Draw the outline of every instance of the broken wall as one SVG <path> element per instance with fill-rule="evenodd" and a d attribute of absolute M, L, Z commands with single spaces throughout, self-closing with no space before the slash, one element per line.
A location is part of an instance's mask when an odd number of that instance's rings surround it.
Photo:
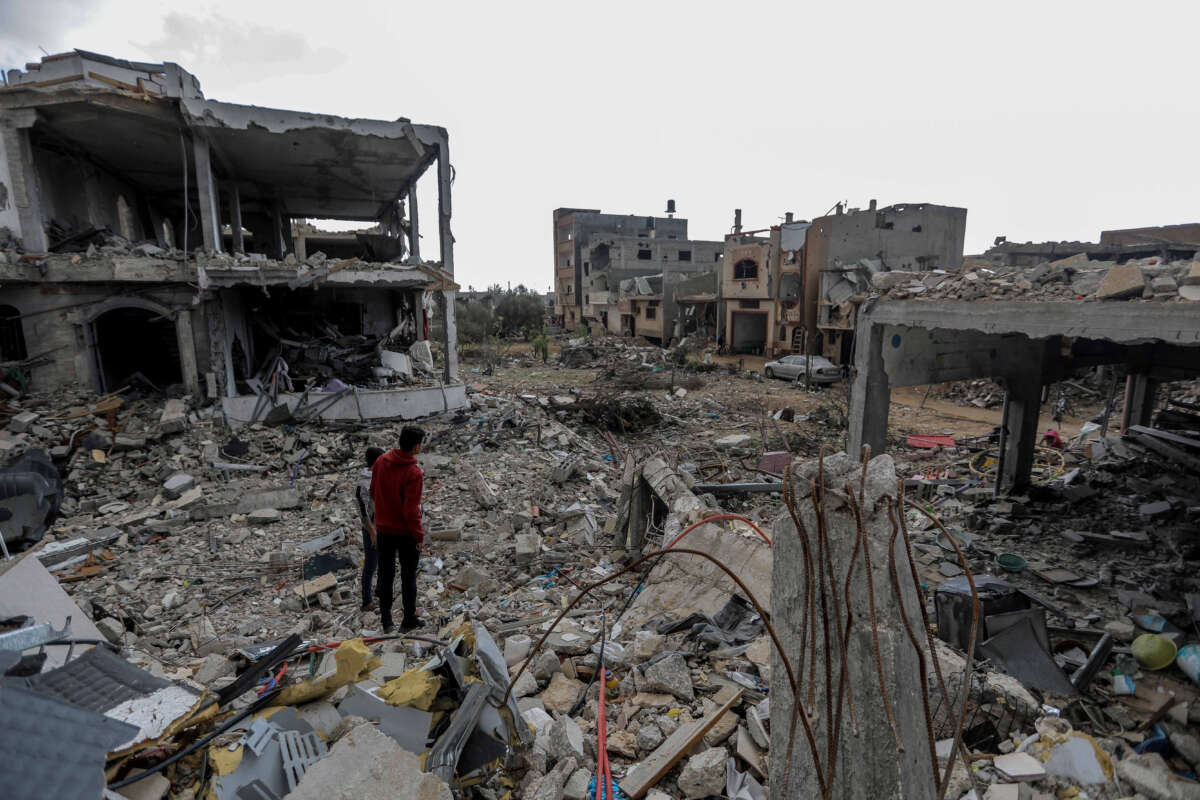
<path fill-rule="evenodd" d="M 0 228 L 8 228 L 11 233 L 19 238 L 21 234 L 21 225 L 16 205 L 18 188 L 14 182 L 14 177 L 10 170 L 8 153 L 10 146 L 15 146 L 16 131 L 10 127 L 0 123 Z"/>
<path fill-rule="evenodd" d="M 138 212 L 139 196 L 136 188 L 79 154 L 51 150 L 39 145 L 35 135 L 33 152 L 44 217 L 70 231 L 82 231 L 92 227 L 103 227 L 134 241 L 155 236 L 145 230 Z"/>

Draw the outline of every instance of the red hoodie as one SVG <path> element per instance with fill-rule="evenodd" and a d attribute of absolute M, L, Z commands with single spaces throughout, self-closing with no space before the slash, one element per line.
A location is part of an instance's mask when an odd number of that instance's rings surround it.
<path fill-rule="evenodd" d="M 413 537 L 419 547 L 422 543 L 425 535 L 421 519 L 421 502 L 423 487 L 423 473 L 412 454 L 399 449 L 392 449 L 380 457 L 373 466 L 370 492 L 375 508 L 375 525 L 379 534 Z"/>

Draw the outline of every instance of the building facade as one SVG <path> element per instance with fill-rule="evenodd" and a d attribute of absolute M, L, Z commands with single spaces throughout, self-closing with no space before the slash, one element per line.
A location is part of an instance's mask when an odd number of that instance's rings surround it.
<path fill-rule="evenodd" d="M 585 323 L 584 262 L 590 260 L 584 256 L 594 235 L 643 239 L 683 240 L 687 238 L 687 220 L 682 218 L 607 214 L 597 209 L 561 208 L 553 210 L 554 286 L 555 296 L 554 321 L 570 331 Z"/>

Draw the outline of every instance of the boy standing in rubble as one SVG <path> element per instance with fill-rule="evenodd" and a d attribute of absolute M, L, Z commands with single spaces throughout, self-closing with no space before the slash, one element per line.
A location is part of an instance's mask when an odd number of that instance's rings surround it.
<path fill-rule="evenodd" d="M 380 562 L 378 591 L 382 626 L 385 633 L 394 631 L 392 612 L 396 559 L 400 561 L 403 616 L 401 630 L 411 630 L 421 627 L 422 621 L 416 617 L 416 583 L 420 549 L 425 535 L 421 518 L 421 502 L 423 487 L 423 474 L 414 457 L 421 451 L 425 433 L 420 427 L 407 426 L 401 430 L 399 446 L 378 458 L 372 471 L 370 494 L 375 506 L 375 524 Z"/>
<path fill-rule="evenodd" d="M 355 498 L 361 521 L 364 558 L 361 577 L 362 591 L 362 612 L 373 611 L 374 603 L 372 597 L 371 586 L 376 574 L 378 563 L 377 534 L 374 524 L 375 511 L 371 493 L 372 470 L 378 458 L 385 453 L 382 448 L 372 446 L 367 449 L 365 454 L 366 468 L 362 470 L 355 489 Z M 378 584 L 375 593 L 378 594 Z"/>

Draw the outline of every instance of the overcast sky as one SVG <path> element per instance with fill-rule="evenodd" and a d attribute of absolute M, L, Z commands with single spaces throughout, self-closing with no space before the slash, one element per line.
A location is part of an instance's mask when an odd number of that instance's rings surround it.
<path fill-rule="evenodd" d="M 693 238 L 720 239 L 729 229 L 737 206 L 752 229 L 774 224 L 789 210 L 806 219 L 823 214 L 841 199 L 853 205 L 929 202 L 968 207 L 967 253 L 980 252 L 999 234 L 1013 240 L 1096 239 L 1101 229 L 1197 221 L 1200 216 L 1200 105 L 1195 101 L 1200 5 L 1194 2 L 972 2 L 733 3 L 606 0 L 602 3 L 281 1 L 163 3 L 117 0 L 0 0 L 0 61 L 6 68 L 74 47 L 131 59 L 178 62 L 199 77 L 205 96 L 225 101 L 446 126 L 457 176 L 454 192 L 457 279 L 463 286 L 520 281 L 544 291 L 552 284 L 551 210 L 563 205 L 649 215 L 664 212 L 666 198 L 674 198 Z M 436 254 L 436 218 L 426 204 L 426 248 Z"/>

